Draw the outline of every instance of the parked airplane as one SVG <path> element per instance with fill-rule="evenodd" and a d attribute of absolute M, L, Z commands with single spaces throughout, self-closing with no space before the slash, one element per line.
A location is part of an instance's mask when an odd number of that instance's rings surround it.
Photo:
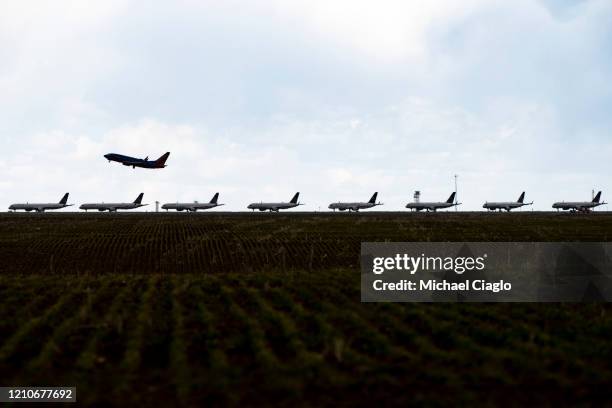
<path fill-rule="evenodd" d="M 533 201 L 530 203 L 525 203 L 524 201 L 525 195 L 523 191 L 519 198 L 516 202 L 486 202 L 482 207 L 490 211 L 498 210 L 500 211 L 505 210 L 509 212 L 513 209 L 522 207 L 528 205 L 532 205 Z"/>
<path fill-rule="evenodd" d="M 454 203 L 456 193 L 454 191 L 450 196 L 446 202 L 414 202 L 406 204 L 406 208 L 417 211 L 426 210 L 427 212 L 431 211 L 435 212 L 439 209 L 447 208 L 460 205 L 462 203 Z"/>
<path fill-rule="evenodd" d="M 552 207 L 558 210 L 570 210 L 573 212 L 579 211 L 580 212 L 590 212 L 594 208 L 601 205 L 608 204 L 605 202 L 600 202 L 601 195 L 601 191 L 599 191 L 592 201 L 580 202 L 558 202 L 554 203 Z"/>
<path fill-rule="evenodd" d="M 167 166 L 165 164 L 171 152 L 167 152 L 159 158 L 157 160 L 151 161 L 148 160 L 148 156 L 144 159 L 140 159 L 132 157 L 119 154 L 111 153 L 107 154 L 104 156 L 109 162 L 114 161 L 121 163 L 126 166 L 131 166 L 134 168 L 138 167 L 152 169 L 163 168 Z"/>
<path fill-rule="evenodd" d="M 209 203 L 201 203 L 197 202 L 191 203 L 170 203 L 162 205 L 162 209 L 168 210 L 185 211 L 195 212 L 198 210 L 203 210 L 210 209 L 215 207 L 225 205 L 217 203 L 219 195 L 217 191 Z"/>
<path fill-rule="evenodd" d="M 144 193 L 141 193 L 133 203 L 96 203 L 82 204 L 79 208 L 86 211 L 93 210 L 115 212 L 118 210 L 129 210 L 134 209 L 148 205 L 149 204 L 142 204 L 142 201 Z"/>
<path fill-rule="evenodd" d="M 267 211 L 273 211 L 277 212 L 281 209 L 287 209 L 296 207 L 300 205 L 305 205 L 298 202 L 299 192 L 297 192 L 289 202 L 265 203 L 262 202 L 258 203 L 253 203 L 249 204 L 247 208 L 252 210 Z"/>
<path fill-rule="evenodd" d="M 61 200 L 57 203 L 32 204 L 28 203 L 22 204 L 13 204 L 9 206 L 9 210 L 15 211 L 20 210 L 24 210 L 27 212 L 35 211 L 38 212 L 43 212 L 46 210 L 55 210 L 60 209 L 74 205 L 72 204 L 66 204 L 70 193 L 66 193 Z"/>
<path fill-rule="evenodd" d="M 345 210 L 358 212 L 361 209 L 365 209 L 372 208 L 379 205 L 383 205 L 380 202 L 376 203 L 376 200 L 378 192 L 375 192 L 372 196 L 368 202 L 341 202 L 331 203 L 327 208 L 334 210 L 338 209 L 340 211 L 345 211 Z"/>

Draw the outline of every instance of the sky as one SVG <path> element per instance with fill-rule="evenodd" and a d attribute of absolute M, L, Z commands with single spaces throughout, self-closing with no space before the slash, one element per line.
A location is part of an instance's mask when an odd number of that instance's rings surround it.
<path fill-rule="evenodd" d="M 423 201 L 444 201 L 453 189 L 456 173 L 462 210 L 479 210 L 485 201 L 513 201 L 525 190 L 534 210 L 548 210 L 555 200 L 590 200 L 592 189 L 601 190 L 606 201 L 612 192 L 609 165 L 612 149 L 612 4 L 609 0 L 573 1 L 533 0 L 364 1 L 356 0 L 154 1 L 0 1 L 0 211 L 14 202 L 55 202 L 70 191 L 70 202 L 131 202 L 142 191 L 151 211 L 154 202 L 207 201 L 219 190 L 223 210 L 242 211 L 251 201 L 288 201 L 297 190 L 306 210 L 325 210 L 332 201 L 366 201 L 377 190 L 384 210 L 401 210 L 418 189 Z M 172 153 L 164 170 L 133 169 L 105 161 L 103 155 L 111 152 L 155 159 L 168 150 Z"/>

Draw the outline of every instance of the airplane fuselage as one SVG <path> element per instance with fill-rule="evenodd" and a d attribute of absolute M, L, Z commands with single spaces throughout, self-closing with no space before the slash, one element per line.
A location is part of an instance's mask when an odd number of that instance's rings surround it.
<path fill-rule="evenodd" d="M 86 211 L 91 210 L 115 212 L 118 210 L 130 210 L 142 207 L 148 204 L 124 203 L 88 203 L 86 204 L 82 204 L 79 208 Z"/>
<path fill-rule="evenodd" d="M 607 203 L 593 202 L 555 202 L 552 207 L 559 210 L 572 210 L 584 212 L 587 212 L 594 208 Z"/>
<path fill-rule="evenodd" d="M 436 212 L 439 209 L 444 209 L 458 205 L 454 203 L 440 202 L 420 202 L 418 203 L 408 203 L 405 207 L 412 210 L 421 211 L 423 210 Z"/>
<path fill-rule="evenodd" d="M 288 203 L 284 202 L 272 203 L 274 202 L 269 203 L 265 203 L 261 202 L 262 203 L 253 203 L 249 204 L 247 208 L 253 210 L 266 211 L 277 212 L 282 209 L 288 209 L 296 207 L 301 204 L 295 203 Z"/>
<path fill-rule="evenodd" d="M 34 203 L 30 204 L 29 202 L 24 204 L 13 204 L 9 206 L 9 210 L 15 211 L 19 210 L 23 210 L 27 212 L 31 212 L 34 211 L 39 212 L 43 212 L 47 210 L 56 210 L 72 206 L 72 204 L 68 205 L 55 203 L 46 203 L 38 204 Z"/>
<path fill-rule="evenodd" d="M 509 212 L 513 209 L 520 208 L 527 205 L 531 205 L 531 203 L 506 202 L 488 202 L 483 205 L 483 209 L 484 208 L 490 211 L 499 210 L 505 210 Z"/>
<path fill-rule="evenodd" d="M 195 212 L 198 210 L 205 210 L 215 208 L 215 207 L 224 205 L 225 204 L 209 203 L 170 203 L 162 205 L 162 209 L 169 210 L 184 211 Z"/>
<path fill-rule="evenodd" d="M 379 204 L 365 202 L 338 202 L 332 203 L 328 206 L 329 209 L 343 211 L 352 211 L 356 212 L 362 209 L 368 209 L 374 207 Z"/>
<path fill-rule="evenodd" d="M 145 159 L 141 159 L 123 155 L 114 153 L 111 153 L 104 156 L 107 160 L 112 161 L 118 162 L 126 166 L 130 166 L 134 168 L 138 167 L 140 168 L 157 169 L 164 168 L 167 166 L 164 164 L 160 164 L 156 161 L 152 161 Z"/>

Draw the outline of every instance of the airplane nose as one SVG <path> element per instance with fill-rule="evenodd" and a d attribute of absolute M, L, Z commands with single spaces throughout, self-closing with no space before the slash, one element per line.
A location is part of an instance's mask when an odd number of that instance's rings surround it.
<path fill-rule="evenodd" d="M 109 159 L 110 154 L 107 154 L 103 156 L 106 157 L 104 158 Z"/>

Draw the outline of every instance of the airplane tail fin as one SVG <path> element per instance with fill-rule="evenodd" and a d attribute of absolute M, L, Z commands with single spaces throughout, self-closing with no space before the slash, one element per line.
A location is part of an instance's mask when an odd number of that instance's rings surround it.
<path fill-rule="evenodd" d="M 298 202 L 298 198 L 300 193 L 298 191 L 293 197 L 290 202 L 292 204 L 296 204 Z"/>
<path fill-rule="evenodd" d="M 143 200 L 144 193 L 140 193 L 139 195 L 134 202 L 134 204 L 141 204 L 142 202 L 142 198 Z"/>
<path fill-rule="evenodd" d="M 456 194 L 456 192 L 453 192 L 447 200 L 447 201 L 445 202 L 449 204 L 454 203 L 455 198 Z"/>
<path fill-rule="evenodd" d="M 524 203 L 525 193 L 526 192 L 522 192 L 522 193 L 517 201 L 517 203 L 523 204 Z"/>
<path fill-rule="evenodd" d="M 372 196 L 368 202 L 368 203 L 373 204 L 375 204 L 377 198 L 378 192 L 375 192 Z"/>
<path fill-rule="evenodd" d="M 601 196 L 601 192 L 600 190 L 592 201 L 594 203 L 599 203 L 600 201 Z"/>
<path fill-rule="evenodd" d="M 212 204 L 217 204 L 218 199 L 219 195 L 218 191 L 213 197 L 210 202 Z"/>
<path fill-rule="evenodd" d="M 167 152 L 155 161 L 156 165 L 163 166 L 164 166 L 170 154 L 170 152 Z"/>
<path fill-rule="evenodd" d="M 60 200 L 59 204 L 64 205 L 68 204 L 67 203 L 68 197 L 69 197 L 69 193 L 65 193 L 65 194 L 61 200 Z"/>

